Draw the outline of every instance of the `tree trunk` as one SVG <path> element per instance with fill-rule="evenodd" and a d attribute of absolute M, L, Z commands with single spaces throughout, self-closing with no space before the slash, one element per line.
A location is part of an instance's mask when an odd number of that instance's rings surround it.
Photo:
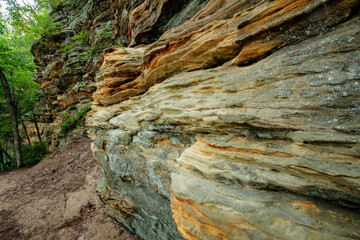
<path fill-rule="evenodd" d="M 5 96 L 5 99 L 7 103 L 8 109 L 9 110 L 12 122 L 12 129 L 14 137 L 14 145 L 17 165 L 19 168 L 22 164 L 23 159 L 22 158 L 21 146 L 20 137 L 18 126 L 17 115 L 15 105 L 11 96 L 11 91 L 7 80 L 1 68 L 0 69 L 0 77 Z"/>
<path fill-rule="evenodd" d="M 1 160 L 3 163 L 3 155 L 5 155 L 5 157 L 9 160 L 11 160 L 11 158 L 9 154 L 3 149 L 0 148 L 1 156 Z"/>
<path fill-rule="evenodd" d="M 36 129 L 38 138 L 41 143 L 42 141 L 41 136 L 38 126 L 36 116 L 33 112 L 33 114 L 34 120 L 33 118 Z"/>
<path fill-rule="evenodd" d="M 23 119 L 20 117 L 22 125 L 24 129 L 26 137 L 31 148 L 31 141 L 27 131 L 26 125 L 24 123 Z"/>
<path fill-rule="evenodd" d="M 10 150 L 8 149 L 11 148 L 9 149 L 13 148 L 14 144 L 12 137 L 8 136 L 6 136 L 5 148 L 5 152 L 6 151 Z"/>

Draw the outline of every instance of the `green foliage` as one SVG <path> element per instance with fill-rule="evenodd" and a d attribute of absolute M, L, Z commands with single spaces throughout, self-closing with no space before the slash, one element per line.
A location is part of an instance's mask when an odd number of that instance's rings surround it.
<path fill-rule="evenodd" d="M 107 43 L 103 43 L 105 44 L 102 44 L 98 46 L 93 47 L 91 48 L 89 53 L 87 54 L 89 57 L 89 58 L 93 56 L 102 52 L 105 47 L 106 49 Z"/>
<path fill-rule="evenodd" d="M 73 41 L 80 41 L 84 43 L 88 43 L 89 39 L 89 31 L 87 29 L 83 29 L 79 32 L 81 33 L 79 33 L 72 38 Z"/>
<path fill-rule="evenodd" d="M 39 90 L 40 85 L 33 81 L 36 68 L 33 57 L 30 51 L 32 44 L 39 39 L 42 35 L 55 32 L 60 30 L 63 26 L 49 22 L 49 12 L 61 3 L 57 0 L 35 0 L 33 5 L 28 4 L 24 5 L 19 4 L 20 1 L 12 0 L 4 0 L 7 4 L 8 16 L 0 16 L 0 67 L 3 71 L 10 86 L 12 98 L 16 106 L 18 115 L 18 120 L 20 123 L 20 117 L 29 119 L 33 112 L 38 111 L 37 104 L 43 95 Z M 12 154 L 10 149 L 13 136 L 11 126 L 11 122 L 9 116 L 9 112 L 6 106 L 4 94 L 2 87 L 0 87 L 0 145 L 9 150 L 9 154 Z M 12 168 L 12 162 L 5 163 L 7 170 Z M 25 146 L 24 154 L 32 151 L 27 151 Z M 0 168 L 0 171 L 4 170 L 3 164 Z M 21 1 L 23 4 L 27 1 Z M 34 150 L 36 153 L 39 149 Z M 25 139 L 25 135 L 21 138 Z"/>
<path fill-rule="evenodd" d="M 13 159 L 8 160 L 5 156 L 4 161 L 5 162 L 0 162 L 0 172 L 4 172 L 11 171 L 17 169 L 16 163 L 17 162 Z"/>
<path fill-rule="evenodd" d="M 89 52 L 85 54 L 83 58 L 83 59 L 85 62 L 89 61 L 89 60 L 91 57 L 91 52 L 90 54 Z"/>
<path fill-rule="evenodd" d="M 22 146 L 23 156 L 23 165 L 26 166 L 30 166 L 34 165 L 42 160 L 43 158 L 47 153 L 46 144 L 43 142 L 37 142 L 31 146 L 29 145 L 24 145 Z"/>
<path fill-rule="evenodd" d="M 126 54 L 129 54 L 129 52 L 127 52 L 127 51 L 120 42 L 116 40 L 117 46 L 121 48 Z"/>
<path fill-rule="evenodd" d="M 103 30 L 101 30 L 97 32 L 96 31 L 97 37 L 103 37 L 101 36 L 105 35 L 106 32 Z"/>
<path fill-rule="evenodd" d="M 92 47 L 84 56 L 84 61 L 86 61 L 86 62 L 92 57 L 96 54 L 101 52 L 104 47 L 102 46 L 98 47 Z"/>
<path fill-rule="evenodd" d="M 65 43 L 60 44 L 60 50 L 65 53 L 67 53 L 72 49 L 74 48 L 75 43 L 86 44 L 88 44 L 89 38 L 89 31 L 85 29 L 82 29 L 80 32 L 71 39 L 73 41 L 69 44 L 68 42 L 63 42 Z"/>
<path fill-rule="evenodd" d="M 35 110 L 35 106 L 43 95 L 39 90 L 40 85 L 33 81 L 36 68 L 30 50 L 31 45 L 28 41 L 28 36 L 19 34 L 6 30 L 4 35 L 0 35 L 0 66 L 4 71 L 12 92 L 12 97 L 17 107 L 19 118 L 21 114 L 27 114 Z M 10 116 L 6 104 L 4 93 L 2 87 L 0 87 L 0 106 L 1 110 L 0 115 L 0 143 L 4 144 L 4 142 L 9 141 L 12 137 Z"/>
<path fill-rule="evenodd" d="M 67 53 L 68 52 L 74 47 L 73 44 L 67 44 L 65 43 L 60 45 L 60 50 L 63 52 Z"/>
<path fill-rule="evenodd" d="M 36 164 L 41 161 L 48 152 L 47 153 L 46 144 L 43 142 L 36 142 L 31 146 L 27 144 L 22 146 L 23 160 L 23 166 L 27 167 L 32 166 Z M 0 172 L 12 171 L 13 170 L 17 169 L 15 157 L 11 155 L 11 159 L 7 159 L 4 155 L 4 159 L 3 162 L 0 162 Z M 11 152 L 13 151 L 8 151 Z"/>
<path fill-rule="evenodd" d="M 92 47 L 90 51 L 90 55 L 93 56 L 100 51 L 101 51 L 101 48 L 99 47 Z"/>
<path fill-rule="evenodd" d="M 46 27 L 43 30 L 42 36 L 55 35 L 60 33 L 65 27 L 66 26 L 60 23 L 56 23 L 52 20 L 48 20 Z M 47 39 L 49 38 L 44 38 Z"/>
<path fill-rule="evenodd" d="M 53 31 L 59 28 L 59 25 L 55 24 L 49 20 L 49 15 L 50 11 L 60 5 L 62 1 L 56 0 L 35 0 L 33 5 L 29 4 L 23 5 L 20 4 L 21 1 L 11 0 L 4 0 L 7 4 L 7 9 L 9 16 L 8 20 L 11 26 L 14 31 L 19 32 L 26 33 L 33 40 L 39 39 L 43 35 Z"/>
<path fill-rule="evenodd" d="M 68 119 L 72 110 L 76 109 L 76 105 L 73 105 L 69 106 L 66 110 L 64 114 L 64 118 L 65 120 Z"/>
<path fill-rule="evenodd" d="M 11 138 L 12 138 L 12 134 L 11 119 L 8 113 L 7 114 L 7 109 L 6 105 L 5 100 L 4 100 L 0 98 L 0 121 L 0 145 L 5 145 L 5 143 L 6 139 Z"/>
<path fill-rule="evenodd" d="M 0 34 L 2 34 L 0 35 L 5 34 L 6 26 L 6 25 L 2 18 L 2 16 L 0 13 Z M 1 9 L 1 5 L 0 7 Z"/>
<path fill-rule="evenodd" d="M 57 134 L 58 137 L 64 137 L 70 130 L 74 129 L 79 126 L 80 126 L 81 122 L 83 122 L 87 113 L 87 112 L 91 110 L 91 103 L 84 105 L 80 110 L 76 112 L 76 114 L 71 115 L 71 111 L 74 110 L 75 106 L 73 105 L 68 108 L 65 112 L 64 118 L 64 122 L 61 125 L 61 129 Z"/>
<path fill-rule="evenodd" d="M 12 158 L 8 159 L 5 155 L 4 153 L 3 157 L 3 161 L 0 161 L 0 172 L 10 171 L 16 169 L 17 169 L 16 161 L 13 157 L 9 156 Z M 0 147 L 1 149 L 1 145 Z"/>

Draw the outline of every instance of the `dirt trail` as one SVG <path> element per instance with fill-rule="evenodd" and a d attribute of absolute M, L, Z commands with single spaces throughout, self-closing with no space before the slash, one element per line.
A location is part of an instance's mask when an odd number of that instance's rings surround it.
<path fill-rule="evenodd" d="M 91 153 L 89 139 L 80 139 L 53 153 L 47 158 L 32 168 L 22 169 L 8 173 L 0 174 L 0 239 L 37 239 L 86 240 L 91 239 L 95 240 L 112 239 L 141 240 L 139 238 L 106 214 L 104 205 L 96 194 L 96 187 L 101 178 L 101 172 Z"/>

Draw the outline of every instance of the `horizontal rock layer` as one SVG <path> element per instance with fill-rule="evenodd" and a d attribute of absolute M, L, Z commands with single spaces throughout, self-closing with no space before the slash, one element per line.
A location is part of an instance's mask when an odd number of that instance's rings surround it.
<path fill-rule="evenodd" d="M 136 87 L 137 79 L 142 74 L 142 61 L 144 49 L 138 48 L 140 49 L 110 49 L 109 52 L 104 55 L 103 63 L 100 69 L 100 73 L 95 78 L 97 89 L 96 93 L 93 95 L 94 103 L 106 106 L 121 102 L 132 96 L 141 94 L 145 92 L 145 89 L 140 89 Z"/>
<path fill-rule="evenodd" d="M 147 0 L 126 1 L 120 0 L 110 0 L 111 5 L 110 5 L 115 14 L 114 32 L 114 36 L 127 44 L 129 43 L 133 46 L 140 44 L 147 44 L 152 43 L 158 39 L 164 32 L 174 27 L 182 24 L 189 19 L 201 9 L 209 0 L 162 0 L 151 1 Z"/>
<path fill-rule="evenodd" d="M 31 50 L 35 60 L 36 65 L 38 66 L 35 81 L 41 84 L 42 89 L 45 95 L 46 103 L 52 114 L 55 120 L 51 122 L 50 133 L 51 131 L 52 144 L 51 148 L 56 148 L 60 145 L 56 134 L 60 129 L 66 118 L 66 110 L 69 106 L 78 104 L 80 106 L 91 101 L 92 95 L 96 89 L 94 78 L 98 70 L 98 65 L 102 65 L 98 61 L 104 48 L 112 45 L 112 30 L 114 19 L 114 14 L 109 8 L 109 0 L 96 0 L 92 1 L 86 0 L 73 1 L 63 0 L 59 5 L 50 15 L 50 19 L 54 24 L 51 29 L 38 41 L 33 45 Z"/>
<path fill-rule="evenodd" d="M 60 111 L 71 105 L 84 101 L 89 101 L 93 93 L 96 89 L 93 79 L 97 70 L 97 59 L 103 48 L 110 44 L 111 38 L 111 31 L 114 16 L 111 10 L 109 10 L 109 2 L 105 0 L 92 1 L 82 0 L 80 1 L 63 1 L 50 15 L 51 20 L 56 24 L 57 29 L 45 35 L 36 43 L 32 47 L 32 52 L 35 58 L 35 62 L 38 66 L 38 72 L 35 80 L 40 83 L 45 94 L 48 106 L 53 108 L 54 115 L 58 116 Z"/>
<path fill-rule="evenodd" d="M 167 31 L 153 44 L 136 48 L 114 49 L 105 54 L 104 62 L 96 78 L 98 91 L 94 94 L 95 101 L 87 120 L 90 135 L 94 140 L 92 148 L 96 159 L 102 166 L 105 175 L 99 190 L 110 214 L 147 239 L 181 239 L 180 234 L 187 239 L 360 239 L 360 118 L 360 18 L 356 10 L 360 1 L 222 1 L 212 0 L 207 2 L 187 1 L 182 9 L 195 3 L 202 7 L 184 23 Z M 135 45 L 139 36 L 155 25 L 155 19 L 161 19 L 163 5 L 172 1 L 158 1 L 152 5 L 147 1 L 131 7 L 128 29 L 130 42 Z M 112 6 L 120 14 L 126 1 L 112 1 Z M 135 22 L 146 17 L 152 22 Z"/>

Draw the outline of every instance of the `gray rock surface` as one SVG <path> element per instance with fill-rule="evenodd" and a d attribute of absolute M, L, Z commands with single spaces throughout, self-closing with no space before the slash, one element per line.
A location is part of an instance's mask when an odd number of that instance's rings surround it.
<path fill-rule="evenodd" d="M 47 99 L 60 120 L 60 108 L 94 99 L 91 112 L 87 116 L 88 133 L 93 140 L 92 150 L 104 173 L 104 178 L 98 189 L 109 213 L 145 239 L 328 239 L 360 239 L 360 55 L 360 27 L 359 0 L 286 0 L 282 1 L 260 0 L 255 1 L 235 0 L 136 0 L 101 0 L 97 1 L 68 1 L 53 13 L 52 17 L 66 26 L 58 34 L 49 37 L 51 43 L 72 45 L 68 52 L 40 43 L 32 48 L 39 67 L 38 82 L 42 83 Z M 72 40 L 89 27 L 89 40 L 84 42 Z"/>
<path fill-rule="evenodd" d="M 168 217 L 173 215 L 179 232 L 187 239 L 360 239 L 360 161 L 359 113 L 360 97 L 360 17 L 354 18 L 335 27 L 330 32 L 281 49 L 251 66 L 238 67 L 225 64 L 216 68 L 180 73 L 152 87 L 144 94 L 107 107 L 96 105 L 87 121 L 92 128 L 94 154 L 103 167 L 106 176 L 100 191 L 111 213 L 147 239 L 154 239 L 154 233 L 161 231 L 161 239 L 177 239 Z M 104 130 L 94 129 L 102 121 Z M 160 214 L 150 209 L 162 209 Z M 151 230 L 147 233 L 141 226 Z M 161 222 L 161 228 L 154 222 Z"/>

